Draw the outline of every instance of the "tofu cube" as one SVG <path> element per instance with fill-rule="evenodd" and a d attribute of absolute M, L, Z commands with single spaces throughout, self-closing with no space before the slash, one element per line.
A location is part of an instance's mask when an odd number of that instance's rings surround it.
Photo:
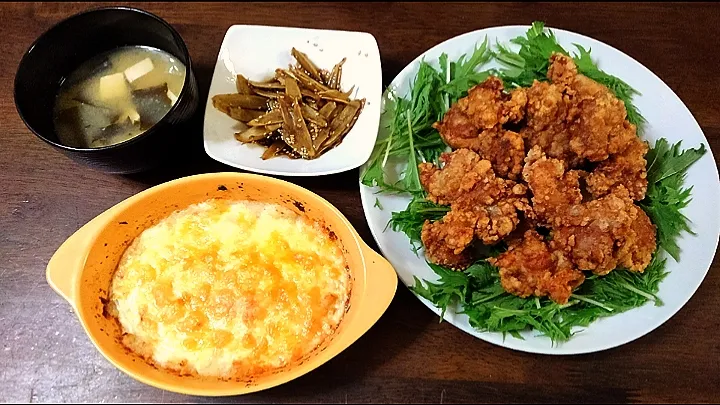
<path fill-rule="evenodd" d="M 120 73 L 100 77 L 99 88 L 99 97 L 104 101 L 126 97 L 129 93 L 130 90 L 123 74 Z"/>
<path fill-rule="evenodd" d="M 140 122 L 140 116 L 138 112 L 134 109 L 129 109 L 122 114 L 122 120 L 126 119 L 124 118 L 129 118 L 133 124 L 134 123 Z"/>
<path fill-rule="evenodd" d="M 167 93 L 168 98 L 171 100 L 171 104 L 175 104 L 178 98 L 172 91 L 168 90 Z"/>
<path fill-rule="evenodd" d="M 132 83 L 139 78 L 150 72 L 155 68 L 150 58 L 145 58 L 145 59 L 128 68 L 124 71 L 124 75 L 129 83 Z"/>

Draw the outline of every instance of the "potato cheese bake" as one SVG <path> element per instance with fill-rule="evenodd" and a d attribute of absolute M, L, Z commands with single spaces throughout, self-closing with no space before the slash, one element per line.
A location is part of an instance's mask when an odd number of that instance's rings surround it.
<path fill-rule="evenodd" d="M 334 235 L 319 224 L 276 204 L 211 199 L 175 212 L 141 233 L 125 251 L 111 282 L 108 313 L 117 318 L 123 331 L 123 344 L 156 366 L 186 374 L 224 378 L 248 378 L 285 367 L 307 356 L 333 334 L 345 314 L 351 290 L 351 279 L 340 243 Z"/>

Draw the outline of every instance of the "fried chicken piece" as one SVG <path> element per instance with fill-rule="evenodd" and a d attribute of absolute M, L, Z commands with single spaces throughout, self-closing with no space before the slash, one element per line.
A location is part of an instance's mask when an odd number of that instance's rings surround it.
<path fill-rule="evenodd" d="M 495 258 L 491 258 L 487 260 L 498 267 L 503 288 L 510 293 L 524 298 L 533 295 L 541 297 L 548 296 L 554 301 L 563 304 L 567 303 L 572 291 L 584 281 L 584 275 L 568 261 L 562 252 L 552 251 L 542 237 L 534 229 L 525 233 L 523 239 L 513 241 L 507 251 Z"/>
<path fill-rule="evenodd" d="M 586 179 L 587 190 L 596 198 L 606 195 L 621 185 L 625 187 L 630 193 L 631 198 L 636 201 L 642 200 L 645 196 L 648 184 L 646 167 L 647 163 L 645 157 L 649 149 L 648 144 L 636 137 L 627 145 L 626 149 L 618 154 L 613 155 L 607 160 L 600 163 L 595 170 L 590 173 Z"/>
<path fill-rule="evenodd" d="M 562 160 L 567 163 L 569 167 L 576 167 L 583 161 L 570 147 L 570 135 L 566 123 L 572 120 L 571 112 L 573 113 L 577 110 L 572 108 L 572 103 L 569 96 L 563 93 L 563 87 L 550 83 L 536 81 L 527 91 L 526 125 L 520 131 L 521 136 L 525 139 L 528 147 L 539 146 L 549 157 Z"/>
<path fill-rule="evenodd" d="M 498 176 L 514 180 L 518 179 L 523 167 L 523 162 L 525 155 L 525 148 L 523 139 L 520 134 L 509 130 L 495 128 L 483 132 L 479 137 L 479 146 L 477 150 L 481 157 L 490 161 L 495 172 Z"/>
<path fill-rule="evenodd" d="M 467 96 L 459 100 L 451 109 L 455 109 L 465 114 L 476 129 L 480 132 L 487 129 L 491 129 L 509 122 L 518 122 L 524 117 L 524 111 L 527 100 L 524 89 L 517 89 L 509 94 L 503 92 L 503 82 L 495 76 L 490 76 L 483 82 L 470 89 Z M 438 127 L 445 127 L 442 123 Z"/>
<path fill-rule="evenodd" d="M 613 257 L 614 239 L 612 235 L 604 231 L 597 226 L 593 225 L 592 226 L 562 227 L 555 228 L 552 233 L 552 238 L 551 246 L 556 249 L 565 253 L 570 260 L 582 270 L 590 270 L 599 275 L 605 275 L 614 269 L 616 262 Z"/>
<path fill-rule="evenodd" d="M 579 183 L 579 171 L 570 171 L 566 172 L 564 162 L 558 159 L 548 159 L 537 145 L 530 150 L 525 160 L 526 162 L 523 172 L 523 177 L 532 192 L 533 212 L 541 224 L 549 225 L 562 222 L 567 210 L 576 205 L 581 204 L 582 196 Z"/>
<path fill-rule="evenodd" d="M 561 251 L 581 270 L 590 270 L 597 274 L 604 275 L 619 266 L 626 267 L 636 271 L 642 271 L 649 263 L 651 255 L 655 248 L 655 228 L 642 210 L 634 204 L 631 194 L 622 184 L 616 185 L 610 193 L 598 199 L 583 203 L 579 182 L 580 171 L 566 171 L 563 162 L 557 159 L 548 159 L 537 145 L 529 153 L 522 173 L 532 193 L 533 212 L 540 224 L 552 227 L 552 236 L 551 249 Z"/>
<path fill-rule="evenodd" d="M 467 114 L 467 111 L 462 109 L 461 104 L 466 98 L 461 99 L 448 110 L 443 117 L 442 121 L 433 124 L 433 128 L 436 128 L 447 145 L 454 149 L 467 148 L 474 150 L 479 149 L 479 137 L 480 131 Z"/>
<path fill-rule="evenodd" d="M 642 272 L 649 264 L 656 246 L 654 226 L 644 212 L 634 205 L 626 189 L 620 187 L 616 192 L 598 200 L 576 205 L 569 210 L 564 224 L 553 229 L 552 240 L 548 243 L 534 230 L 527 231 L 522 239 L 516 239 L 511 242 L 508 251 L 488 261 L 499 267 L 502 286 L 507 291 L 520 297 L 549 295 L 551 299 L 561 304 L 566 303 L 573 290 L 585 280 L 581 270 L 590 270 L 599 275 L 605 275 L 617 267 Z"/>
<path fill-rule="evenodd" d="M 621 152 L 632 139 L 636 138 L 636 127 L 625 120 L 626 114 L 624 103 L 608 91 L 602 95 L 581 101 L 578 107 L 580 111 L 579 118 L 569 128 L 570 138 L 570 147 L 576 154 L 593 162 L 603 161 L 613 154 Z"/>
<path fill-rule="evenodd" d="M 491 76 L 482 83 L 474 87 L 468 92 L 468 96 L 459 100 L 448 111 L 441 122 L 436 123 L 432 126 L 437 129 L 446 143 L 453 149 L 468 148 L 479 153 L 482 158 L 490 160 L 497 175 L 508 178 L 516 179 L 522 168 L 522 162 L 525 152 L 523 139 L 519 134 L 502 128 L 502 124 L 519 122 L 523 117 L 527 99 L 524 89 L 517 89 L 509 94 L 504 93 L 502 81 L 496 77 Z"/>
<path fill-rule="evenodd" d="M 590 270 L 599 275 L 605 275 L 619 266 L 642 272 L 649 263 L 652 253 L 656 249 L 655 228 L 645 213 L 633 203 L 629 193 L 623 186 L 619 186 L 614 192 L 602 198 L 569 208 L 562 219 L 562 223 L 553 228 L 551 248 L 563 251 L 580 270 Z"/>
<path fill-rule="evenodd" d="M 583 270 L 590 270 L 599 275 L 607 274 L 617 266 L 617 261 L 614 255 L 616 241 L 622 236 L 626 234 L 637 214 L 636 210 L 631 200 L 625 196 L 619 196 L 612 194 L 601 199 L 592 201 L 586 204 L 574 206 L 567 210 L 561 226 L 556 226 L 552 232 L 551 248 L 563 251 L 577 267 Z"/>
<path fill-rule="evenodd" d="M 468 149 L 460 149 L 451 153 L 445 153 L 440 157 L 444 165 L 442 170 L 427 162 L 419 165 L 420 179 L 430 201 L 451 206 L 451 211 L 440 221 L 423 224 L 422 241 L 427 250 L 429 260 L 438 264 L 442 263 L 458 269 L 467 264 L 463 251 L 476 238 L 487 244 L 492 244 L 500 240 L 512 232 L 520 221 L 518 211 L 530 210 L 526 197 L 526 187 L 509 180 L 496 177 L 489 161 L 480 159 L 478 154 Z"/>
<path fill-rule="evenodd" d="M 471 262 L 471 257 L 469 253 L 466 249 L 474 239 L 474 232 L 475 220 L 472 214 L 463 212 L 458 213 L 450 211 L 442 220 L 433 223 L 426 221 L 422 229 L 421 238 L 428 260 L 433 263 L 455 269 L 462 269 L 468 266 Z"/>
<path fill-rule="evenodd" d="M 636 137 L 636 128 L 626 120 L 627 114 L 624 103 L 616 97 L 608 88 L 577 72 L 577 68 L 571 57 L 556 53 L 551 56 L 547 76 L 551 83 L 541 83 L 536 81 L 527 92 L 527 127 L 521 132 L 530 147 L 538 145 L 551 157 L 565 160 L 569 167 L 576 167 L 584 158 L 594 163 L 607 159 L 610 155 L 622 152 L 630 141 Z"/>
<path fill-rule="evenodd" d="M 439 158 L 444 167 L 440 169 L 431 163 L 422 163 L 418 166 L 421 185 L 428 193 L 428 200 L 438 204 L 449 205 L 474 188 L 478 182 L 492 174 L 491 166 L 488 161 L 483 160 L 473 151 L 466 149 L 460 149 L 451 153 L 443 153 Z"/>
<path fill-rule="evenodd" d="M 626 233 L 619 240 L 619 248 L 615 254 L 619 266 L 631 271 L 643 272 L 651 262 L 653 253 L 656 249 L 656 228 L 647 215 L 643 210 L 636 207 L 637 211 L 637 216 Z"/>
<path fill-rule="evenodd" d="M 570 140 L 570 147 L 577 155 L 594 162 L 606 160 L 609 155 L 621 152 L 632 139 L 636 138 L 636 128 L 626 120 L 627 112 L 624 103 L 620 100 L 605 86 L 577 72 L 577 68 L 572 58 L 555 52 L 551 57 L 547 75 L 549 80 L 566 88 L 571 97 L 578 114 L 573 113 L 569 116 L 576 118 L 569 126 Z"/>
<path fill-rule="evenodd" d="M 480 159 L 478 154 L 468 149 L 460 149 L 451 153 L 444 153 L 440 159 L 444 165 L 441 170 L 429 163 L 424 163 L 419 166 L 421 183 L 427 192 L 429 201 L 452 206 L 450 211 L 472 213 L 474 219 L 475 235 L 487 245 L 496 242 L 514 230 L 519 222 L 518 211 L 530 209 L 526 197 L 526 187 L 509 180 L 496 177 L 489 161 Z"/>

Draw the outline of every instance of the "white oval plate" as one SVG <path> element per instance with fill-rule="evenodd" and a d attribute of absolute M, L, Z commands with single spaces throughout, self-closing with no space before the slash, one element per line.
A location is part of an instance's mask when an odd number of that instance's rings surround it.
<path fill-rule="evenodd" d="M 684 214 L 691 220 L 696 236 L 685 234 L 679 242 L 681 249 L 681 264 L 668 257 L 667 269 L 670 273 L 660 286 L 659 296 L 665 304 L 661 308 L 650 304 L 624 313 L 598 320 L 574 336 L 568 342 L 552 344 L 550 340 L 533 331 L 522 332 L 523 340 L 493 332 L 479 332 L 469 325 L 467 316 L 455 314 L 449 307 L 444 319 L 464 331 L 485 341 L 508 348 L 533 353 L 562 355 L 588 353 L 613 348 L 641 337 L 658 327 L 675 314 L 691 297 L 702 282 L 711 264 L 716 251 L 720 229 L 720 185 L 717 168 L 706 138 L 690 112 L 673 91 L 654 74 L 632 58 L 612 47 L 591 38 L 571 32 L 551 28 L 560 44 L 572 54 L 574 42 L 592 50 L 591 55 L 602 70 L 619 77 L 643 94 L 634 98 L 634 102 L 648 122 L 643 137 L 652 142 L 663 137 L 672 143 L 682 140 L 684 147 L 697 147 L 703 142 L 708 148 L 707 153 L 691 167 L 687 174 L 686 185 L 694 185 L 691 203 L 684 210 Z M 362 203 L 372 233 L 383 254 L 392 263 L 404 285 L 414 285 L 413 276 L 434 282 L 438 278 L 427 265 L 421 250 L 419 258 L 411 251 L 408 238 L 404 234 L 385 229 L 393 211 L 405 210 L 410 197 L 375 194 L 377 190 L 360 184 Z M 463 54 L 468 54 L 487 37 L 490 44 L 508 44 L 511 39 L 525 34 L 529 26 L 505 26 L 479 30 L 461 35 L 437 45 L 418 57 L 399 73 L 390 85 L 401 96 L 405 95 L 422 59 L 434 64 L 442 52 L 447 53 L 451 61 Z M 440 311 L 425 299 L 417 297 L 439 316 Z M 387 129 L 380 127 L 381 138 Z M 383 209 L 376 207 L 376 197 Z"/>
<path fill-rule="evenodd" d="M 204 117 L 204 149 L 211 158 L 237 168 L 265 174 L 288 176 L 311 176 L 331 174 L 353 169 L 363 164 L 370 156 L 376 139 L 379 120 L 382 89 L 382 76 L 379 51 L 375 38 L 370 33 L 283 27 L 244 25 L 234 25 L 228 29 L 221 46 L 210 87 Z M 330 69 L 343 58 L 347 57 L 341 80 L 341 90 L 346 91 L 355 86 L 353 97 L 366 99 L 365 105 L 356 123 L 338 146 L 314 160 L 292 159 L 282 156 L 266 160 L 260 159 L 265 148 L 258 145 L 242 144 L 234 138 L 233 134 L 247 127 L 212 107 L 212 97 L 217 94 L 236 93 L 236 74 L 242 74 L 250 80 L 261 81 L 271 78 L 277 68 L 286 68 L 295 61 L 290 52 L 293 47 L 307 54 L 310 59 L 322 69 Z"/>

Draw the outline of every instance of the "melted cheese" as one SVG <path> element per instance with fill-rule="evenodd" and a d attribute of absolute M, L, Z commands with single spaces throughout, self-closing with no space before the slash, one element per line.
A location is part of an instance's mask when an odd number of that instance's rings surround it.
<path fill-rule="evenodd" d="M 113 310 L 125 334 L 123 341 L 132 350 L 162 367 L 186 373 L 225 378 L 253 376 L 286 366 L 306 356 L 332 334 L 344 315 L 350 292 L 350 278 L 340 244 L 318 225 L 278 205 L 243 201 L 209 200 L 176 212 L 146 230 L 134 240 L 122 257 L 111 284 L 110 294 Z"/>

